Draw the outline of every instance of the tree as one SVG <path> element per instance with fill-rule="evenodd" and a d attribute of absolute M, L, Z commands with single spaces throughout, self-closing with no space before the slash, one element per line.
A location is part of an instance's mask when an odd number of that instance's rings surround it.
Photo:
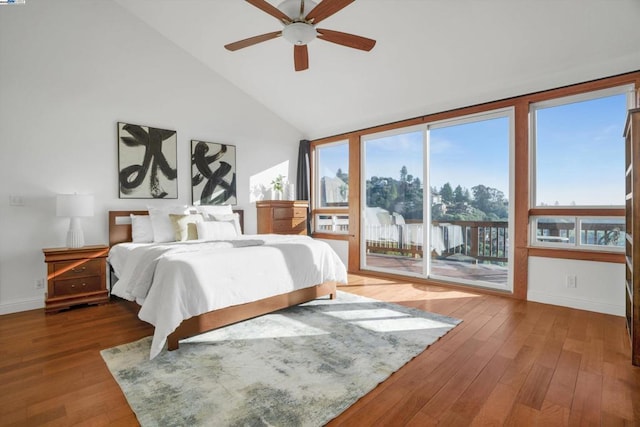
<path fill-rule="evenodd" d="M 407 170 L 406 166 L 403 165 L 400 172 L 400 181 L 402 182 L 406 182 L 407 180 Z"/>
<path fill-rule="evenodd" d="M 408 219 L 421 219 L 423 216 L 423 191 L 420 179 L 408 173 L 406 166 L 403 166 L 400 172 L 399 180 L 389 177 L 379 177 L 375 176 L 366 181 L 366 199 L 367 206 L 373 206 L 380 207 L 390 212 L 395 212 L 399 213 Z"/>
<path fill-rule="evenodd" d="M 443 203 L 448 205 L 449 204 L 453 203 L 454 199 L 453 196 L 453 191 L 451 186 L 449 182 L 446 182 L 442 187 L 440 191 L 440 195 Z"/>
<path fill-rule="evenodd" d="M 504 198 L 504 194 L 502 191 L 482 185 L 479 185 L 472 187 L 473 197 L 472 206 L 484 212 L 487 219 L 492 220 L 507 218 L 508 216 L 508 201 Z"/>
<path fill-rule="evenodd" d="M 457 185 L 454 191 L 453 196 L 453 200 L 456 204 L 460 204 L 467 203 L 471 200 L 469 200 L 469 194 L 467 189 L 463 190 L 461 186 Z"/>
<path fill-rule="evenodd" d="M 336 177 L 340 179 L 347 184 L 348 184 L 348 174 L 344 173 L 343 172 L 339 167 L 337 171 L 336 173 Z"/>

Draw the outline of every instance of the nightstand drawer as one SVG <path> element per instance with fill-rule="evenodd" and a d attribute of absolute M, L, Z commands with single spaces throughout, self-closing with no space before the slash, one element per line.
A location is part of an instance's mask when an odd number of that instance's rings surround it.
<path fill-rule="evenodd" d="M 273 221 L 273 233 L 296 234 L 300 234 L 303 230 L 306 235 L 306 223 L 304 218 L 293 218 L 289 219 L 282 219 Z"/>
<path fill-rule="evenodd" d="M 53 264 L 55 277 L 53 278 L 56 280 L 70 279 L 88 276 L 99 276 L 101 273 L 101 268 L 103 263 L 103 259 L 80 259 L 66 262 L 57 262 Z"/>
<path fill-rule="evenodd" d="M 91 277 L 86 277 L 64 280 L 54 280 L 54 290 L 55 296 L 67 295 L 81 293 L 97 291 L 102 290 L 102 278 L 99 276 L 89 276 Z"/>
<path fill-rule="evenodd" d="M 273 219 L 275 220 L 293 218 L 306 218 L 306 214 L 307 212 L 306 208 L 299 208 L 291 207 L 293 208 L 285 207 L 281 208 L 273 208 Z"/>

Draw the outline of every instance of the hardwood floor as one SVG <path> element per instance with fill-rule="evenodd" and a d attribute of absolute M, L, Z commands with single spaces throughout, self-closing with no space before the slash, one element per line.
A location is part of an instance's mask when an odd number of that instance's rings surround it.
<path fill-rule="evenodd" d="M 623 318 L 554 306 L 444 288 L 351 275 L 350 284 L 341 290 L 460 318 L 464 322 L 418 356 L 329 424 L 333 426 L 405 425 L 424 426 L 440 424 L 445 426 L 554 425 L 640 425 L 640 369 L 630 364 L 630 348 Z M 138 425 L 135 417 L 99 354 L 99 350 L 135 340 L 152 333 L 152 327 L 138 320 L 129 306 L 118 301 L 103 306 L 83 307 L 51 315 L 39 310 L 0 316 L 0 426 Z"/>

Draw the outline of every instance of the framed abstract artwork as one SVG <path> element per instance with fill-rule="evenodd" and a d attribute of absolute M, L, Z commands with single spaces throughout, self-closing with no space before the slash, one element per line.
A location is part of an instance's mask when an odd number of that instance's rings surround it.
<path fill-rule="evenodd" d="M 192 186 L 192 200 L 194 205 L 210 205 L 237 204 L 236 187 L 236 146 L 230 145 L 193 140 L 191 144 Z"/>
<path fill-rule="evenodd" d="M 119 198 L 135 198 L 154 199 L 159 198 L 174 199 L 178 197 L 177 171 L 177 131 L 169 130 L 118 122 Z"/>

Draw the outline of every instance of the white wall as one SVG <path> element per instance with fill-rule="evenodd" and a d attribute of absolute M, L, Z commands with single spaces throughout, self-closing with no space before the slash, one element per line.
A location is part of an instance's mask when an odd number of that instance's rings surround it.
<path fill-rule="evenodd" d="M 191 204 L 190 169 L 190 139 L 196 139 L 237 145 L 238 207 L 245 209 L 246 233 L 256 232 L 255 195 L 249 195 L 260 184 L 267 185 L 278 172 L 293 178 L 301 133 L 170 42 L 111 0 L 28 0 L 24 6 L 0 6 L 0 314 L 43 306 L 43 289 L 35 289 L 35 282 L 47 275 L 41 248 L 64 246 L 68 219 L 55 217 L 55 195 L 59 193 L 90 193 L 95 195 L 95 217 L 82 219 L 86 244 L 104 244 L 108 243 L 107 210 L 144 208 L 148 205 Z M 116 125 L 118 121 L 177 130 L 178 146 L 178 200 L 122 200 L 118 199 Z M 23 197 L 24 207 L 9 206 L 9 195 Z"/>
<path fill-rule="evenodd" d="M 529 257 L 529 275 L 528 300 L 563 306 L 616 315 L 624 316 L 625 310 L 624 283 L 625 279 L 624 265 L 620 264 L 600 262 L 534 257 Z M 576 276 L 576 288 L 567 288 L 566 278 L 570 275 Z"/>
<path fill-rule="evenodd" d="M 320 240 L 324 241 L 329 244 L 339 257 L 344 264 L 344 265 L 348 267 L 348 242 L 343 240 L 319 239 Z"/>

